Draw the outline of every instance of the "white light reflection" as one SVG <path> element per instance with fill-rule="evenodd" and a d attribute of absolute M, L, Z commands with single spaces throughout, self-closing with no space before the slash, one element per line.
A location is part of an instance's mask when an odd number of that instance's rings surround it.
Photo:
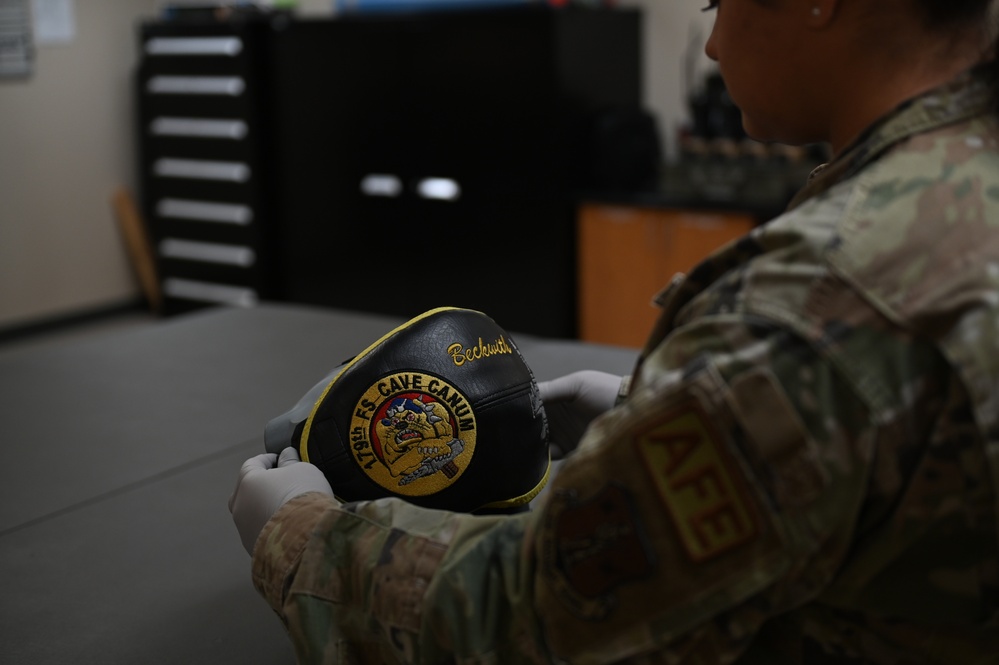
<path fill-rule="evenodd" d="M 429 178 L 421 180 L 418 184 L 417 190 L 420 196 L 427 199 L 454 201 L 460 198 L 461 194 L 461 189 L 459 185 L 455 180 L 444 178 Z"/>

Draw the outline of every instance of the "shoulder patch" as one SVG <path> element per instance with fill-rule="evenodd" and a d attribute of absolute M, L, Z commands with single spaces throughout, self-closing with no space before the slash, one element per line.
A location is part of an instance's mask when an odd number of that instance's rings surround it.
<path fill-rule="evenodd" d="M 633 439 L 639 455 L 643 460 L 678 533 L 679 539 L 691 561 L 701 563 L 754 540 L 761 532 L 754 506 L 754 501 L 736 464 L 720 436 L 696 400 L 690 400 L 674 408 L 649 429 Z"/>
<path fill-rule="evenodd" d="M 548 520 L 550 528 L 543 540 L 543 564 L 549 581 L 565 605 L 578 617 L 593 620 L 605 618 L 616 605 L 615 589 L 649 576 L 655 568 L 655 557 L 638 516 L 634 500 L 630 492 L 618 483 L 609 483 L 594 495 L 581 501 L 574 490 L 557 490 L 554 494 Z"/>

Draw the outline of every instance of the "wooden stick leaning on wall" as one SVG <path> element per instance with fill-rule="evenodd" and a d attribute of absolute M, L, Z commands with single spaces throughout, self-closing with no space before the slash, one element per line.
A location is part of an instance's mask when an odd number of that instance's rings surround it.
<path fill-rule="evenodd" d="M 113 204 L 120 229 L 124 237 L 131 263 L 137 275 L 144 295 L 154 313 L 162 313 L 162 295 L 157 275 L 154 252 L 143 220 L 130 194 L 123 186 L 117 189 L 112 198 Z"/>

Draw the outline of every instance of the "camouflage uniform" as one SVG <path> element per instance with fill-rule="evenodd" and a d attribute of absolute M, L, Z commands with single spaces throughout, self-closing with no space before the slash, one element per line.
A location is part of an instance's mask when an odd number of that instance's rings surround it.
<path fill-rule="evenodd" d="M 719 251 L 661 294 L 662 317 L 642 354 L 627 398 L 593 424 L 535 511 L 512 517 L 476 517 L 418 509 L 396 499 L 339 506 L 314 493 L 289 502 L 263 531 L 254 555 L 254 582 L 286 623 L 301 662 L 351 663 L 978 663 L 999 663 L 999 391 L 999 133 L 985 76 L 972 73 L 897 109 L 809 182 L 785 214 Z"/>

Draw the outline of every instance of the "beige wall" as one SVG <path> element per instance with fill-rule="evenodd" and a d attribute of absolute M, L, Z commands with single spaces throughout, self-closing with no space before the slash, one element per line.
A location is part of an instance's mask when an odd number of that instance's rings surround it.
<path fill-rule="evenodd" d="M 116 305 L 138 298 L 140 293 L 109 200 L 120 185 L 136 191 L 132 85 L 137 56 L 136 26 L 139 19 L 154 17 L 162 3 L 151 0 L 75 0 L 76 38 L 66 45 L 38 45 L 33 77 L 22 81 L 0 80 L 0 329 Z M 691 0 L 621 0 L 621 5 L 645 8 L 646 106 L 657 114 L 668 148 L 685 115 L 681 57 L 694 32 L 705 34 L 711 17 L 700 14 L 700 4 Z M 312 16 L 328 13 L 333 0 L 300 0 L 300 13 Z M 704 59 L 697 45 L 698 60 Z"/>
<path fill-rule="evenodd" d="M 25 80 L 0 80 L 0 327 L 124 301 L 139 295 L 108 200 L 117 186 L 133 187 L 133 145 L 131 139 L 131 78 L 136 57 L 135 23 L 138 17 L 153 15 L 156 5 L 152 0 L 79 0 L 75 1 L 75 39 L 64 45 L 37 45 L 33 76 Z"/>

